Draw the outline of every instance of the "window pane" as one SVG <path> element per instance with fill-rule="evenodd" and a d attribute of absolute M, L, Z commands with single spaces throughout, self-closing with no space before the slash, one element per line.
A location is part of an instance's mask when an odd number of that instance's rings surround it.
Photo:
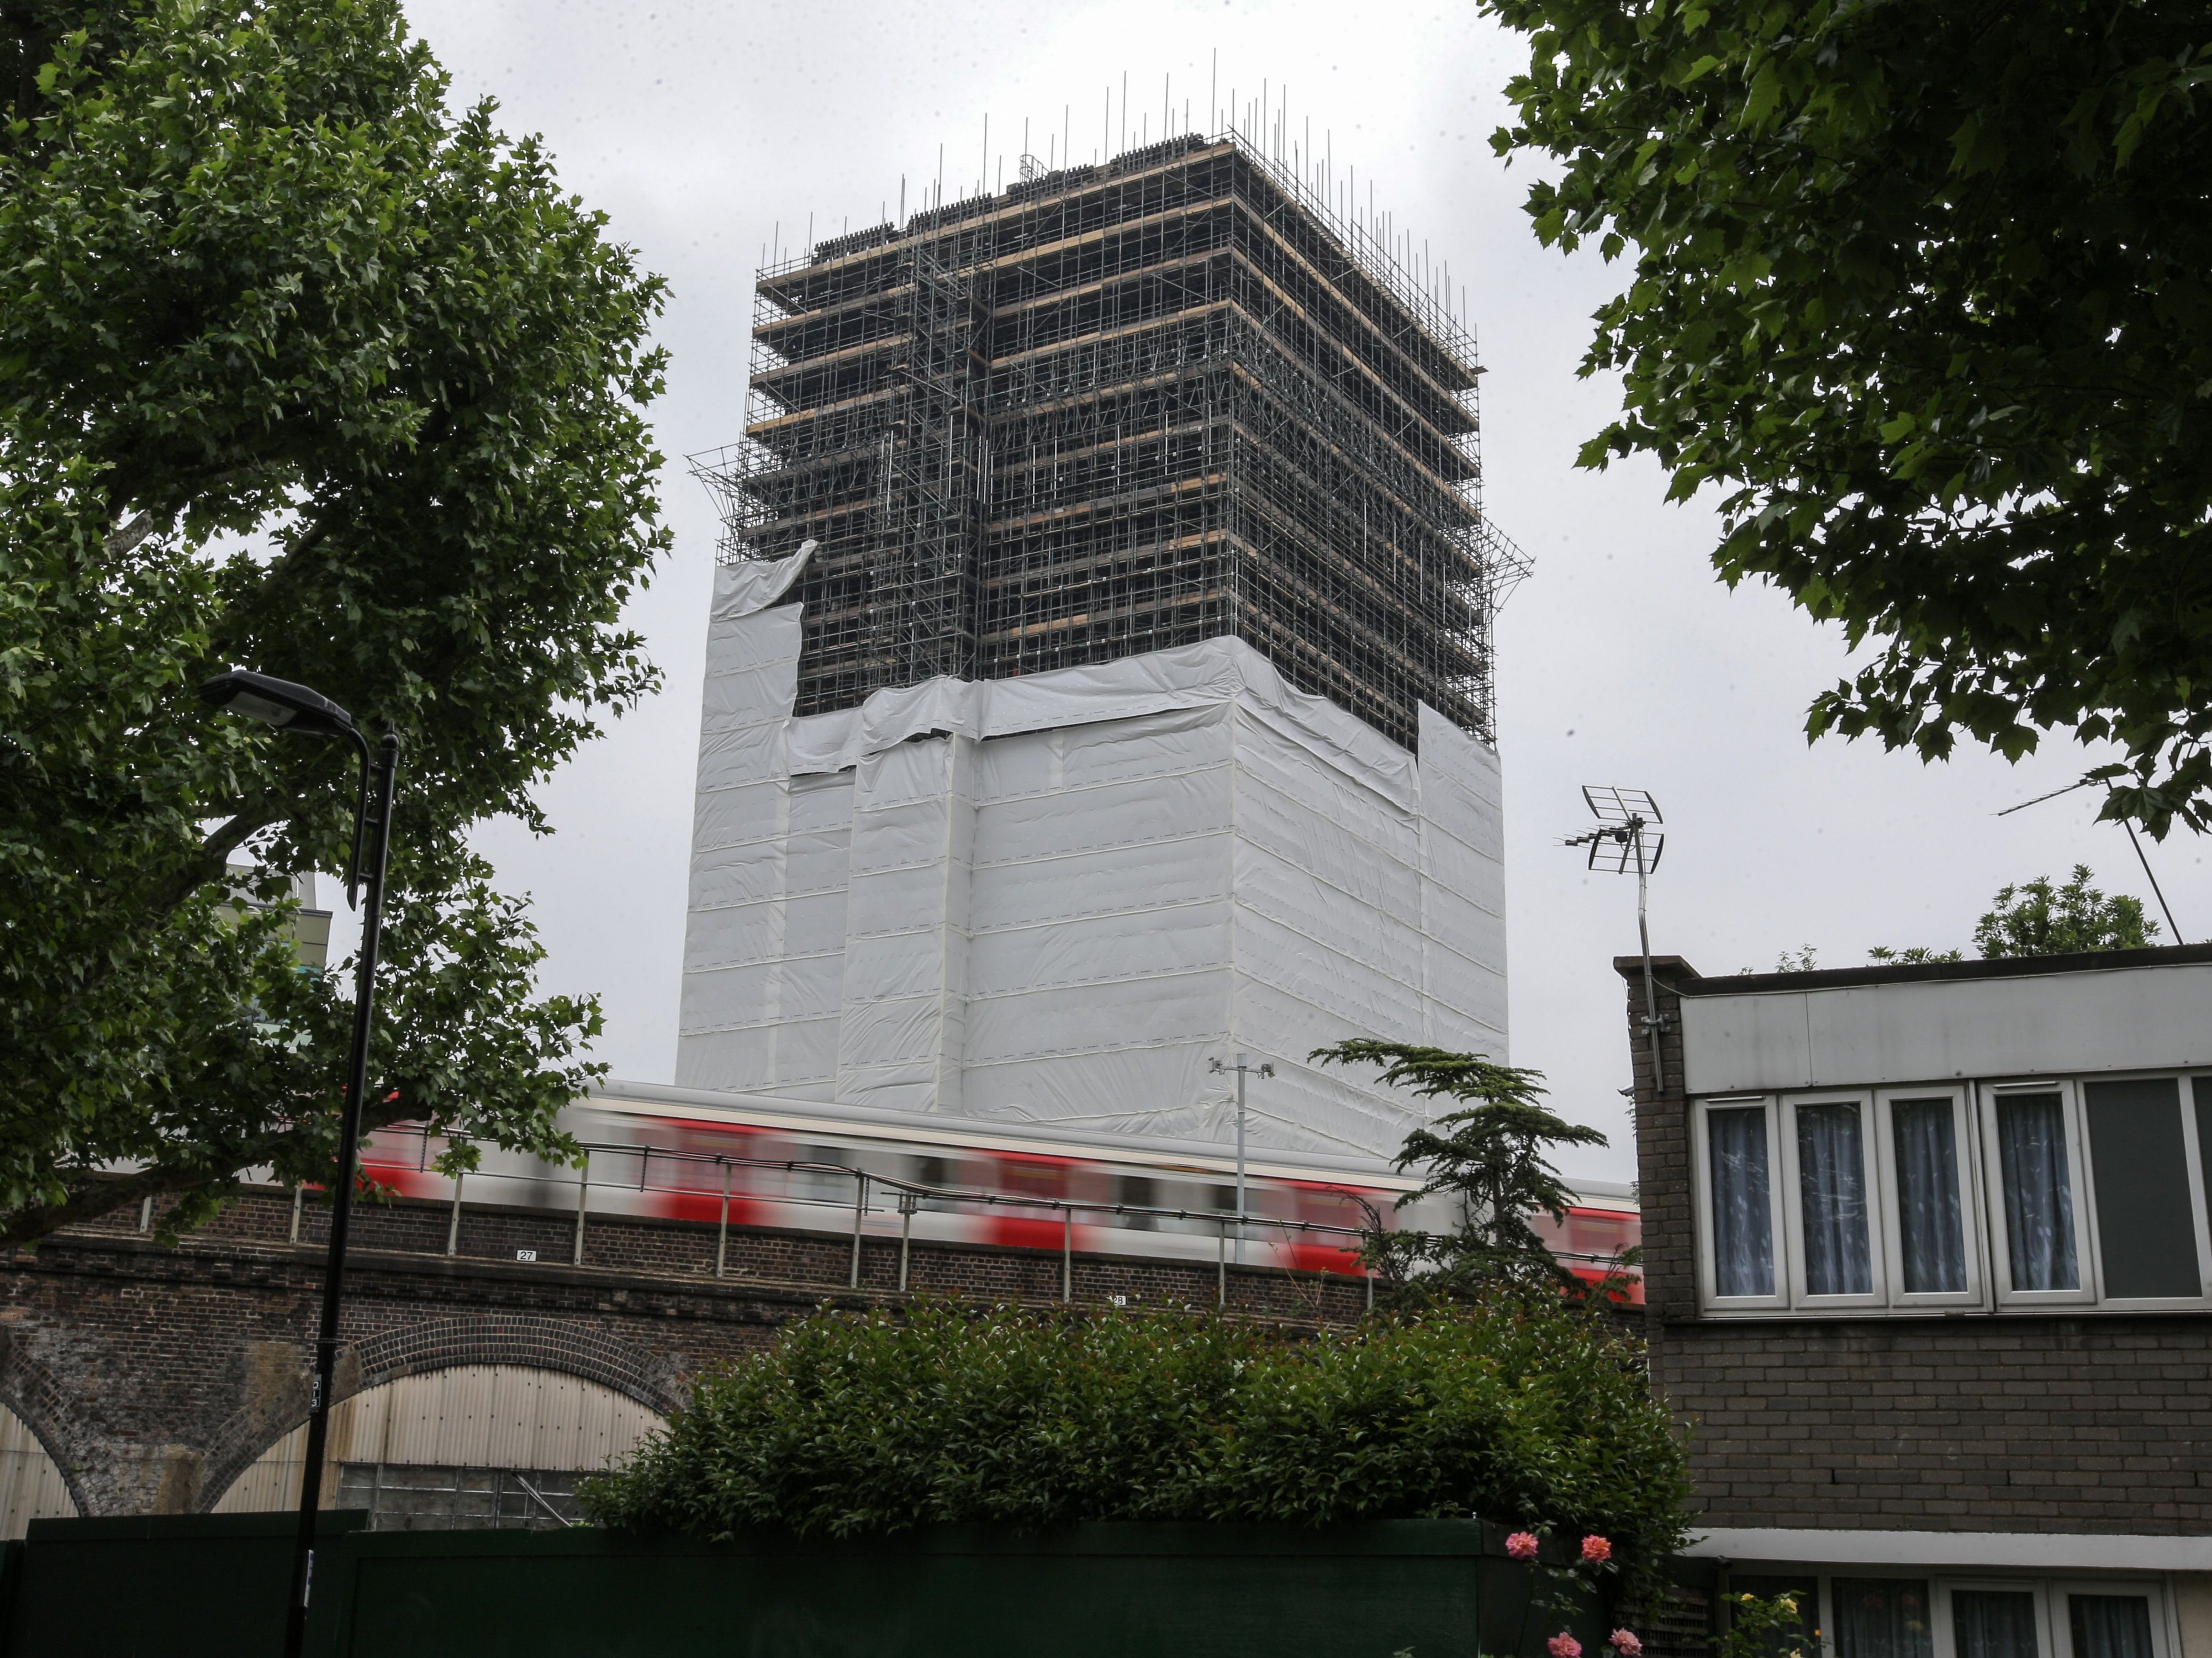
<path fill-rule="evenodd" d="M 1917 1579 L 1834 1579 L 1832 1584 L 1838 1658 L 1933 1658 L 1927 1583 Z"/>
<path fill-rule="evenodd" d="M 1903 1288 L 1907 1294 L 1963 1292 L 1967 1287 L 1954 1108 L 1950 1098 L 1893 1101 L 1890 1107 L 1894 1140 Z"/>
<path fill-rule="evenodd" d="M 2206 1187 L 2204 1195 L 2209 1211 L 2212 1211 L 2212 1078 L 2200 1077 L 2191 1079 L 2201 1160 Z"/>
<path fill-rule="evenodd" d="M 1813 1296 L 1869 1294 L 1872 1288 L 1860 1106 L 1849 1102 L 1796 1106 L 1796 1114 L 1807 1293 Z"/>
<path fill-rule="evenodd" d="M 2061 1097 L 2054 1094 L 2011 1096 L 1997 1101 L 1996 1112 L 2012 1289 L 2019 1291 L 2079 1289 L 2073 1206 Z"/>
<path fill-rule="evenodd" d="M 2023 1591 L 1954 1590 L 1951 1594 L 1957 1658 L 2039 1658 L 2034 1594 Z"/>
<path fill-rule="evenodd" d="M 2192 1200 L 2189 1189 L 2178 1082 L 2172 1078 L 2086 1084 L 2084 1109 L 2089 1142 L 2105 1292 L 2110 1297 L 2197 1297 L 2203 1293 L 2197 1259 Z"/>
<path fill-rule="evenodd" d="M 1764 1108 L 1714 1109 L 1708 1112 L 1717 1294 L 1720 1297 L 1769 1296 L 1775 1291 L 1769 1188 L 1766 1121 Z"/>
<path fill-rule="evenodd" d="M 2073 1595 L 2069 1596 L 2074 1658 L 2153 1658 L 2148 1597 L 2137 1595 Z"/>
<path fill-rule="evenodd" d="M 343 1467 L 340 1487 L 341 1505 L 368 1509 L 370 1529 L 377 1531 L 514 1528 L 550 1529 L 577 1522 L 582 1517 L 574 1494 L 580 1474 L 563 1471 L 530 1471 L 402 1465 L 346 1464 Z"/>

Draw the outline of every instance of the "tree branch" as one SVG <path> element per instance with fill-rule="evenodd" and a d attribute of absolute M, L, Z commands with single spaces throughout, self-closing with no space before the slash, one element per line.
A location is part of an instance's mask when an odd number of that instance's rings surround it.
<path fill-rule="evenodd" d="M 258 831 L 289 819 L 297 798 L 264 799 L 246 807 L 204 839 L 198 852 L 149 896 L 149 919 L 158 920 L 173 912 L 198 888 L 221 878 L 228 865 L 228 856 Z"/>
<path fill-rule="evenodd" d="M 167 917 L 198 888 L 221 878 L 227 868 L 228 854 L 259 830 L 288 819 L 295 799 L 290 797 L 255 805 L 238 814 L 209 836 L 192 857 L 150 891 L 143 911 L 126 932 L 136 940 Z M 66 1005 L 78 1008 L 127 963 L 137 944 L 106 951 L 96 968 L 83 976 Z M 5 1244 L 5 1230 L 0 1230 L 0 1247 Z"/>
<path fill-rule="evenodd" d="M 284 1147 L 301 1135 L 305 1125 L 295 1124 L 247 1140 L 217 1161 L 227 1166 L 217 1172 L 206 1166 L 156 1163 L 125 1176 L 89 1180 L 57 1204 L 30 1206 L 0 1218 L 0 1249 L 18 1248 L 145 1199 L 220 1185 L 252 1169 L 272 1164 Z M 364 1110 L 360 1129 L 363 1136 L 409 1118 L 413 1108 L 404 1098 Z"/>
<path fill-rule="evenodd" d="M 133 551 L 160 527 L 163 515 L 149 508 L 108 534 L 102 549 L 109 559 L 120 559 Z"/>

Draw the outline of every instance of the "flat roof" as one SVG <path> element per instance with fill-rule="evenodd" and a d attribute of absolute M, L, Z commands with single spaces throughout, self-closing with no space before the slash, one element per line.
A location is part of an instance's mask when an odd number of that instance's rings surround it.
<path fill-rule="evenodd" d="M 1833 969 L 1739 974 L 1705 978 L 1679 956 L 1654 956 L 1654 975 L 1682 996 L 1704 996 L 1806 991 L 1866 986 L 2033 977 L 2050 975 L 2212 963 L 2212 943 L 2134 949 L 1911 964 L 1875 964 Z M 1624 978 L 1640 981 L 1644 959 L 1639 956 L 1616 956 L 1613 963 Z"/>

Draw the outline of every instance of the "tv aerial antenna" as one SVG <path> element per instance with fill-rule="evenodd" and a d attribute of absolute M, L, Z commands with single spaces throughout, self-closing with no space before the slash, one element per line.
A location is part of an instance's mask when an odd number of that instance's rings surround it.
<path fill-rule="evenodd" d="M 1585 786 L 1581 792 L 1595 822 L 1592 828 L 1562 841 L 1568 847 L 1588 847 L 1587 868 L 1624 875 L 1632 870 L 1638 878 L 1638 918 L 1641 948 L 1645 1008 L 1641 1022 L 1650 1045 L 1654 1095 L 1664 1089 L 1661 1039 L 1666 1023 L 1657 1012 L 1655 981 L 1648 926 L 1648 878 L 1658 866 L 1665 846 L 1662 816 L 1649 792 L 1605 786 Z"/>
<path fill-rule="evenodd" d="M 2142 846 L 2132 820 L 2124 817 L 2119 819 L 2125 830 L 2163 914 L 2176 945 L 2185 942 Z M 1996 812 L 1993 816 L 2004 817 L 2090 786 L 2110 781 L 2106 774 L 2093 771 L 2073 783 Z"/>

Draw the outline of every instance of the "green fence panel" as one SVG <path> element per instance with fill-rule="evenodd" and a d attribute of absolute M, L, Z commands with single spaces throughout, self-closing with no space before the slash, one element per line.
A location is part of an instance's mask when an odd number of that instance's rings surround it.
<path fill-rule="evenodd" d="M 902 1539 L 840 1545 L 766 1534 L 725 1545 L 622 1537 L 593 1530 L 368 1532 L 358 1512 L 325 1515 L 328 1540 L 319 1553 L 309 1651 L 322 1658 L 609 1658 L 699 1653 L 757 1658 L 977 1658 L 1265 1655 L 1271 1658 L 1476 1658 L 1486 1652 L 1540 1658 L 1562 1616 L 1529 1606 L 1528 1570 L 1503 1558 L 1503 1532 L 1470 1521 L 1400 1521 L 1319 1530 L 1283 1527 L 1100 1523 L 1030 1536 L 996 1527 L 936 1527 Z M 0 1553 L 0 1658 L 276 1658 L 293 1539 L 289 1514 L 33 1521 L 27 1541 Z M 1602 1638 L 1595 1606 L 1564 1619 L 1594 1655 Z"/>
<path fill-rule="evenodd" d="M 772 1537 L 723 1546 L 617 1539 L 580 1528 L 562 1533 L 363 1533 L 341 1552 L 346 1658 L 629 1658 L 692 1652 L 761 1658 L 1127 1658 L 1127 1655 L 1264 1655 L 1275 1658 L 1477 1658 L 1480 1527 L 1468 1521 L 1398 1521 L 1328 1531 L 1255 1527 L 1099 1523 L 1029 1538 L 988 1528 L 945 1528 L 900 1540 L 836 1546 Z"/>
<path fill-rule="evenodd" d="M 279 1658 L 296 1521 L 292 1514 L 33 1520 L 14 1567 L 4 1622 L 6 1658 Z M 368 1515 L 356 1510 L 325 1513 L 318 1571 L 333 1558 L 337 1536 L 365 1527 Z"/>

